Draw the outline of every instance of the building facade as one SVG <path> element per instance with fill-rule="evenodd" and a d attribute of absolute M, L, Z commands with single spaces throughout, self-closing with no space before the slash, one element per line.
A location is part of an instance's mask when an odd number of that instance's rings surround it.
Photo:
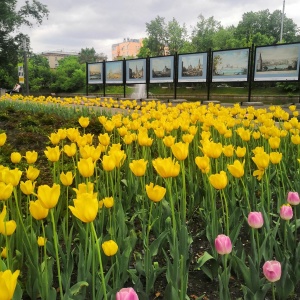
<path fill-rule="evenodd" d="M 60 60 L 68 56 L 78 56 L 79 54 L 75 52 L 71 52 L 55 51 L 50 51 L 46 52 L 43 52 L 40 54 L 48 59 L 50 68 L 53 69 L 57 68 L 59 61 Z"/>
<path fill-rule="evenodd" d="M 113 44 L 112 47 L 112 60 L 116 60 L 122 58 L 131 57 L 136 58 L 139 51 L 142 46 L 142 40 L 144 39 L 136 39 L 124 38 L 123 42 L 117 44 Z"/>

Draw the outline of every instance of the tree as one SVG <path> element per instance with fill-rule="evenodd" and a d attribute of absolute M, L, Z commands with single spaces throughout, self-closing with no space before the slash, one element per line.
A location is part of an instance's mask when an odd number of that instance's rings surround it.
<path fill-rule="evenodd" d="M 236 31 L 236 39 L 245 39 L 246 45 L 253 42 L 257 45 L 264 45 L 270 43 L 270 42 L 275 44 L 280 42 L 281 18 L 281 10 L 275 10 L 272 14 L 268 9 L 256 12 L 248 12 L 243 14 L 242 19 L 237 26 Z M 295 42 L 297 33 L 297 25 L 293 21 L 293 20 L 284 16 L 283 29 L 283 39 L 287 42 Z M 257 40 L 254 39 L 257 37 Z"/>
<path fill-rule="evenodd" d="M 165 20 L 163 17 L 158 16 L 153 20 L 149 22 L 151 23 L 146 23 L 146 31 L 148 35 L 148 47 L 150 51 L 150 55 L 153 56 L 163 55 L 164 53 L 164 47 L 166 46 L 167 42 L 166 27 Z"/>
<path fill-rule="evenodd" d="M 172 20 L 173 21 L 169 21 L 166 29 L 166 38 L 167 42 L 166 45 L 169 49 L 169 51 L 171 55 L 176 53 L 182 53 L 182 50 L 185 44 L 185 42 L 187 38 L 187 31 L 185 25 L 181 26 L 180 25 L 174 17 Z"/>
<path fill-rule="evenodd" d="M 84 63 L 89 62 L 87 63 L 100 62 L 106 60 L 107 60 L 107 56 L 103 53 L 97 54 L 94 48 L 84 48 L 86 49 L 81 49 L 81 51 L 79 54 L 79 61 L 80 63 Z"/>
<path fill-rule="evenodd" d="M 14 73 L 18 60 L 18 51 L 21 50 L 22 45 L 19 38 L 23 35 L 14 36 L 14 33 L 18 31 L 22 25 L 32 27 L 34 23 L 41 24 L 44 17 L 48 17 L 49 12 L 46 6 L 36 0 L 26 1 L 24 5 L 17 10 L 16 5 L 18 0 L 0 0 L 0 74 L 5 75 L 0 77 L 0 86 L 10 86 L 14 84 L 17 79 L 17 72 Z"/>
<path fill-rule="evenodd" d="M 52 75 L 48 60 L 44 57 L 40 55 L 36 55 L 34 54 L 29 58 L 28 63 L 28 68 L 29 78 L 30 90 L 33 91 L 41 91 L 41 90 L 49 88 L 51 84 L 52 80 Z"/>
<path fill-rule="evenodd" d="M 81 89 L 85 86 L 85 80 L 86 76 L 85 65 L 79 63 L 78 57 L 73 56 L 69 56 L 60 60 L 57 68 L 54 73 L 54 81 L 51 85 L 51 89 L 56 92 L 73 92 L 77 91 Z"/>
<path fill-rule="evenodd" d="M 211 48 L 213 49 L 214 47 L 214 35 L 222 28 L 220 22 L 215 20 L 213 16 L 206 19 L 200 14 L 198 18 L 199 20 L 194 28 L 192 32 L 192 42 L 195 48 L 195 51 L 206 51 Z"/>

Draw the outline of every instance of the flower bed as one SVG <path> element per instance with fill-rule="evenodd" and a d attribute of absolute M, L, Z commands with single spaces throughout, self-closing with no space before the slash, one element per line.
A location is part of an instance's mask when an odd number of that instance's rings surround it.
<path fill-rule="evenodd" d="M 1 260 L 0 287 L 7 299 L 38 299 L 115 299 L 118 292 L 124 287 L 132 287 L 140 299 L 180 299 L 209 297 L 204 288 L 196 286 L 194 274 L 203 280 L 211 281 L 216 297 L 223 299 L 242 297 L 246 299 L 263 299 L 267 296 L 282 299 L 295 299 L 299 290 L 300 271 L 299 262 L 300 249 L 298 232 L 299 222 L 299 130 L 298 113 L 295 106 L 290 106 L 288 113 L 278 106 L 271 106 L 267 109 L 235 106 L 226 108 L 216 104 L 184 103 L 173 105 L 152 101 L 143 103 L 86 98 L 64 99 L 39 97 L 11 98 L 6 95 L 1 98 L 0 130 L 0 232 Z M 29 139 L 25 131 L 18 140 L 9 135 L 13 127 L 25 127 L 37 136 L 45 133 L 38 125 L 55 127 L 55 114 L 66 121 L 47 135 L 48 143 L 22 142 L 22 138 Z M 26 121 L 14 124 L 9 123 L 10 111 L 27 111 Z M 123 290 L 117 297 L 125 297 L 133 290 Z M 111 108 L 122 109 L 113 114 Z M 70 123 L 75 122 L 71 127 L 63 125 Z"/>

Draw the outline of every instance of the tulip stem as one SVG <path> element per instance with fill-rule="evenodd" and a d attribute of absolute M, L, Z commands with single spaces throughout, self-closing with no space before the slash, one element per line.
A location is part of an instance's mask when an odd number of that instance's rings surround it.
<path fill-rule="evenodd" d="M 63 298 L 63 291 L 61 277 L 60 264 L 58 250 L 58 240 L 55 223 L 53 209 L 50 209 L 50 213 L 52 225 L 53 233 L 54 244 L 56 259 L 58 275 L 59 286 L 60 292 L 60 296 L 62 300 Z"/>
<path fill-rule="evenodd" d="M 100 272 L 102 287 L 103 291 L 104 299 L 107 300 L 107 296 L 106 287 L 105 278 L 103 269 L 102 260 L 99 243 L 98 241 L 97 234 L 95 230 L 94 224 L 92 221 L 90 224 L 90 227 L 96 243 L 97 252 L 99 261 Z"/>

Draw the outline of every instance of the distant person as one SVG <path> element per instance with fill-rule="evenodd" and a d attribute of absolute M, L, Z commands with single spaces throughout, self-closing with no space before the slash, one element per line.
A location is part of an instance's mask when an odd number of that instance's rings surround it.
<path fill-rule="evenodd" d="M 21 85 L 18 83 L 16 83 L 14 87 L 9 93 L 11 95 L 14 93 L 19 93 L 21 88 Z"/>

